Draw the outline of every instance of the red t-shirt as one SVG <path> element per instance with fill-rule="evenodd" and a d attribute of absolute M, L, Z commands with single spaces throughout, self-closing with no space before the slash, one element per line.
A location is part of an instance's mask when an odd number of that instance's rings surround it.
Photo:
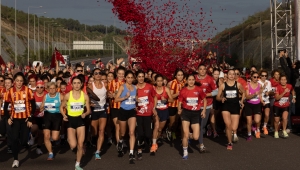
<path fill-rule="evenodd" d="M 157 93 L 155 89 L 154 92 L 155 90 L 155 94 L 157 98 L 157 104 L 156 109 L 162 110 L 166 110 L 168 107 L 167 102 L 168 104 L 168 101 L 164 102 L 162 102 L 162 98 L 163 96 L 165 100 L 168 100 L 168 94 L 167 94 L 165 89 L 167 88 L 165 87 L 163 87 L 163 92 L 160 94 Z"/>
<path fill-rule="evenodd" d="M 186 87 L 181 90 L 179 95 L 178 99 L 182 104 L 182 106 L 184 109 L 196 111 L 201 109 L 201 107 L 203 104 L 203 100 L 206 96 L 206 95 L 203 91 L 203 89 L 197 86 L 194 87 L 194 88 L 190 90 Z"/>
<path fill-rule="evenodd" d="M 286 88 L 284 88 L 280 85 L 278 85 L 276 89 L 275 94 L 279 94 L 279 95 L 283 93 L 287 87 L 290 90 L 286 93 L 285 93 L 283 97 L 278 100 L 275 100 L 274 105 L 275 106 L 282 108 L 289 107 L 290 103 L 289 101 L 289 97 L 291 93 L 291 92 L 293 89 L 292 85 L 288 84 L 287 83 Z"/>
<path fill-rule="evenodd" d="M 154 98 L 155 94 L 153 86 L 147 83 L 146 83 L 145 87 L 141 89 L 137 88 L 137 96 L 140 101 L 141 102 L 138 102 L 137 116 L 151 116 L 153 114 L 154 102 Z"/>
<path fill-rule="evenodd" d="M 247 91 L 248 86 L 247 83 L 243 78 L 239 77 L 237 80 L 237 82 L 241 84 L 245 91 L 246 89 Z"/>
<path fill-rule="evenodd" d="M 211 76 L 207 75 L 206 74 L 205 78 L 201 79 L 200 78 L 197 74 L 195 77 L 197 82 L 200 82 L 201 83 L 201 87 L 204 93 L 207 94 L 212 92 L 212 91 L 217 89 L 217 86 L 215 81 Z M 213 97 L 208 97 L 207 100 L 207 106 L 209 106 L 213 104 Z"/>
<path fill-rule="evenodd" d="M 42 117 L 44 116 L 44 112 L 40 112 L 40 107 L 43 101 L 44 96 L 48 93 L 45 91 L 44 91 L 43 95 L 41 97 L 37 96 L 36 92 L 35 91 L 34 96 L 36 104 L 36 110 L 34 114 L 34 117 Z"/>
<path fill-rule="evenodd" d="M 279 81 L 277 81 L 273 78 L 270 79 L 270 80 L 273 92 L 277 91 L 276 90 L 276 87 L 280 85 Z"/>

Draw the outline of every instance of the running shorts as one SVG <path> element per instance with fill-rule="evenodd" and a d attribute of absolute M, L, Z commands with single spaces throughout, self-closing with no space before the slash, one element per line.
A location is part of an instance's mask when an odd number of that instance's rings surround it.
<path fill-rule="evenodd" d="M 201 111 L 200 110 L 194 111 L 189 110 L 185 109 L 183 109 L 181 115 L 181 120 L 183 121 L 187 121 L 191 123 L 189 124 L 196 124 L 198 123 L 199 125 L 200 115 Z"/>
<path fill-rule="evenodd" d="M 127 121 L 129 118 L 136 117 L 136 111 L 135 109 L 127 110 L 126 110 L 122 108 L 120 108 L 120 111 L 118 119 L 120 121 Z"/>

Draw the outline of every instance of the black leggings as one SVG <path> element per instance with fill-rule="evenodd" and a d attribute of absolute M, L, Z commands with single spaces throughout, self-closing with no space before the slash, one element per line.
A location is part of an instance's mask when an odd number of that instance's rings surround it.
<path fill-rule="evenodd" d="M 138 139 L 138 148 L 141 149 L 141 144 L 144 142 L 142 141 L 148 142 L 152 137 L 152 130 L 151 126 L 152 120 L 152 116 L 136 116 L 137 126 L 136 128 L 138 136 L 137 141 Z M 145 140 L 146 139 L 148 140 Z"/>
<path fill-rule="evenodd" d="M 19 146 L 19 140 L 22 146 L 26 146 L 27 142 L 28 142 L 29 128 L 27 126 L 27 122 L 24 121 L 27 119 L 13 119 L 13 124 L 11 125 L 12 139 L 12 149 L 14 160 L 18 160 Z"/>

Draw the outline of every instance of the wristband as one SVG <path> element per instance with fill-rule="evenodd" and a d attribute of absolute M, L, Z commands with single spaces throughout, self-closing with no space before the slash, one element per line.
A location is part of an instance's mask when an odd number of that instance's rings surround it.
<path fill-rule="evenodd" d="M 296 96 L 293 96 L 293 98 L 296 98 Z"/>

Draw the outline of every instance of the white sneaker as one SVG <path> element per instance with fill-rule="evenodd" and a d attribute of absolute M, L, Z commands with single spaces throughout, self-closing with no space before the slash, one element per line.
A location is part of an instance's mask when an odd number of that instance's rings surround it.
<path fill-rule="evenodd" d="M 290 129 L 286 129 L 286 132 L 289 133 L 292 131 Z"/>
<path fill-rule="evenodd" d="M 37 148 L 36 150 L 36 154 L 40 155 L 44 154 L 43 153 L 40 148 Z"/>
<path fill-rule="evenodd" d="M 32 136 L 28 142 L 29 147 L 30 146 L 34 145 L 35 138 L 33 137 Z"/>
<path fill-rule="evenodd" d="M 14 160 L 13 165 L 12 163 L 12 168 L 18 168 L 19 166 L 19 161 L 18 160 Z"/>
<path fill-rule="evenodd" d="M 237 135 L 235 133 L 233 136 L 233 142 L 238 142 L 238 140 L 239 140 Z"/>

